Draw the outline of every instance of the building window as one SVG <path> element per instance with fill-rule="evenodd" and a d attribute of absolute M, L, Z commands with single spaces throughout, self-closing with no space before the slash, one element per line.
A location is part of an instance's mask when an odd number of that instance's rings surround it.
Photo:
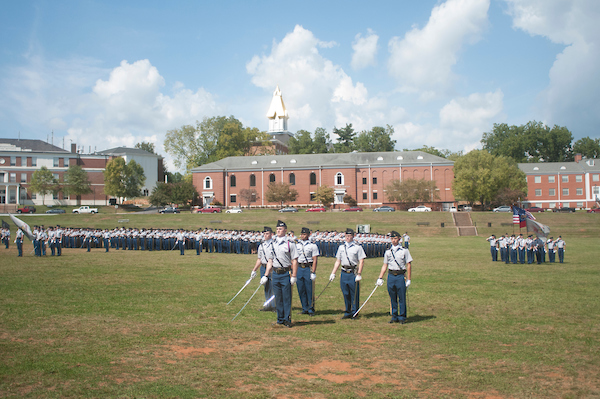
<path fill-rule="evenodd" d="M 373 181 L 373 185 L 376 185 L 377 183 L 377 177 L 373 177 L 372 179 Z"/>
<path fill-rule="evenodd" d="M 549 196 L 555 196 L 556 194 L 555 189 L 553 188 L 551 189 L 549 189 Z"/>
<path fill-rule="evenodd" d="M 592 192 L 594 196 L 600 195 L 600 188 L 599 186 L 595 186 L 592 188 Z"/>
<path fill-rule="evenodd" d="M 252 187 L 256 186 L 256 177 L 253 173 L 251 176 L 250 174 L 250 186 Z"/>
<path fill-rule="evenodd" d="M 541 176 L 534 176 L 534 183 L 541 183 Z"/>
<path fill-rule="evenodd" d="M 23 156 L 22 158 L 21 156 L 21 166 L 23 167 L 27 166 L 27 157 Z"/>
<path fill-rule="evenodd" d="M 551 183 L 555 183 L 555 176 L 548 176 L 548 182 Z"/>
<path fill-rule="evenodd" d="M 27 181 L 27 174 L 25 173 L 21 173 L 21 178 L 20 182 L 22 183 L 26 183 Z"/>
<path fill-rule="evenodd" d="M 340 172 L 338 172 L 335 176 L 335 184 L 338 185 L 343 185 L 344 183 L 344 177 L 342 173 Z"/>
<path fill-rule="evenodd" d="M 37 157 L 33 157 L 31 158 L 32 160 L 32 165 L 33 167 L 37 167 Z"/>
<path fill-rule="evenodd" d="M 230 202 L 232 203 L 236 203 L 237 201 L 237 195 L 233 194 L 231 195 L 230 196 Z"/>
<path fill-rule="evenodd" d="M 363 200 L 367 200 L 368 198 L 368 194 L 367 192 L 363 192 L 362 194 Z"/>
<path fill-rule="evenodd" d="M 593 175 L 592 176 L 592 180 L 595 181 L 600 181 L 600 176 L 599 174 L 595 174 Z"/>
<path fill-rule="evenodd" d="M 581 175 L 577 175 L 575 176 L 576 178 L 576 182 L 583 182 L 583 176 Z"/>
<path fill-rule="evenodd" d="M 563 183 L 567 183 L 569 180 L 569 176 L 567 175 L 563 175 L 561 176 L 562 180 Z"/>
<path fill-rule="evenodd" d="M 59 174 L 55 173 L 53 173 L 53 176 L 54 180 L 58 182 L 59 180 Z"/>
<path fill-rule="evenodd" d="M 367 185 L 367 178 L 365 177 L 362 178 L 362 183 L 363 185 Z"/>
<path fill-rule="evenodd" d="M 230 176 L 230 187 L 236 187 L 236 177 L 237 176 L 234 175 Z"/>
<path fill-rule="evenodd" d="M 10 166 L 16 166 L 16 156 L 11 156 L 10 159 Z"/>
<path fill-rule="evenodd" d="M 289 181 L 290 185 L 295 185 L 295 175 L 294 173 L 290 173 L 289 177 Z"/>
<path fill-rule="evenodd" d="M 310 195 L 310 201 L 315 201 L 316 195 L 314 192 L 311 192 Z"/>
<path fill-rule="evenodd" d="M 316 179 L 316 175 L 314 172 L 310 174 L 310 185 L 315 185 L 317 184 Z"/>
<path fill-rule="evenodd" d="M 59 195 L 58 192 L 54 192 L 53 194 L 53 198 L 54 200 L 58 200 L 59 199 Z"/>
<path fill-rule="evenodd" d="M 564 196 L 568 196 L 569 194 L 569 189 L 567 188 L 563 188 L 562 191 L 562 195 Z"/>
<path fill-rule="evenodd" d="M 31 195 L 31 199 L 34 200 L 38 199 L 37 198 L 37 194 L 36 193 L 32 193 Z"/>
<path fill-rule="evenodd" d="M 542 208 L 542 203 L 535 203 L 535 206 L 539 208 Z"/>
<path fill-rule="evenodd" d="M 212 189 L 212 180 L 211 178 L 207 176 L 204 180 L 204 189 Z"/>
<path fill-rule="evenodd" d="M 10 178 L 9 182 L 14 183 L 16 183 L 16 173 L 10 173 Z"/>
<path fill-rule="evenodd" d="M 583 202 L 577 202 L 576 205 L 577 207 L 582 208 L 583 208 Z"/>
<path fill-rule="evenodd" d="M 576 188 L 576 195 L 583 195 L 583 188 Z"/>
<path fill-rule="evenodd" d="M 59 167 L 59 158 L 55 157 L 53 159 L 53 167 Z"/>
<path fill-rule="evenodd" d="M 542 190 L 540 189 L 536 189 L 535 192 L 535 196 L 542 196 Z"/>
<path fill-rule="evenodd" d="M 373 192 L 373 200 L 377 200 L 378 198 L 378 194 L 377 192 Z"/>
<path fill-rule="evenodd" d="M 272 172 L 269 177 L 269 179 L 270 183 L 274 183 L 276 179 L 274 174 Z"/>

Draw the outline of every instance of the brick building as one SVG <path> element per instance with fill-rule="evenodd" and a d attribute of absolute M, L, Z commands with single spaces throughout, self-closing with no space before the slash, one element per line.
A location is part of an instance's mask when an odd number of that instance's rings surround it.
<path fill-rule="evenodd" d="M 275 207 L 280 204 L 266 202 L 265 198 L 267 187 L 270 182 L 286 182 L 299 192 L 298 198 L 291 205 L 306 207 L 319 205 L 314 199 L 314 194 L 319 186 L 325 185 L 334 188 L 336 206 L 343 207 L 343 197 L 347 194 L 355 198 L 360 206 L 373 207 L 387 203 L 385 188 L 392 180 L 403 179 L 416 179 L 435 180 L 437 186 L 439 199 L 431 201 L 436 208 L 446 209 L 455 203 L 451 188 L 453 177 L 453 162 L 443 158 L 419 151 L 406 151 L 402 152 L 376 152 L 368 153 L 269 155 L 258 156 L 230 157 L 192 169 L 193 182 L 204 203 L 218 201 L 227 207 L 243 205 L 238 195 L 241 189 L 256 189 L 259 198 L 251 206 Z"/>
<path fill-rule="evenodd" d="M 578 154 L 573 162 L 525 163 L 519 163 L 519 168 L 526 174 L 528 190 L 528 196 L 523 202 L 525 207 L 538 207 L 546 209 L 565 207 L 585 209 L 595 207 L 600 195 L 600 165 L 596 159 L 584 159 Z"/>
<path fill-rule="evenodd" d="M 44 166 L 53 173 L 55 178 L 60 182 L 70 165 L 79 165 L 87 172 L 88 178 L 91 183 L 92 193 L 81 196 L 81 204 L 88 205 L 108 205 L 109 197 L 104 194 L 104 177 L 103 173 L 108 162 L 115 157 L 123 157 L 127 162 L 131 159 L 135 159 L 144 168 L 144 172 L 147 178 L 143 191 L 148 194 L 157 183 L 163 179 L 162 157 L 142 150 L 121 147 L 91 154 L 84 154 L 82 148 L 78 151 L 75 144 L 71 144 L 71 152 L 40 140 L 18 139 L 0 139 L 0 211 L 14 211 L 19 205 L 76 205 L 77 201 L 76 196 L 70 197 L 60 192 L 48 195 L 43 198 L 39 194 L 31 192 L 29 187 L 33 173 Z"/>

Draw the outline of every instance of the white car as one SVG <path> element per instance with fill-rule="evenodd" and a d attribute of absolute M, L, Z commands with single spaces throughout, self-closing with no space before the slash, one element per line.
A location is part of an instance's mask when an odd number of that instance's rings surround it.
<path fill-rule="evenodd" d="M 423 205 L 421 205 L 414 208 L 410 208 L 409 207 L 408 212 L 431 212 L 431 208 L 427 207 Z"/>
<path fill-rule="evenodd" d="M 242 209 L 240 208 L 230 208 L 232 209 L 228 209 L 224 212 L 227 213 L 242 213 Z"/>

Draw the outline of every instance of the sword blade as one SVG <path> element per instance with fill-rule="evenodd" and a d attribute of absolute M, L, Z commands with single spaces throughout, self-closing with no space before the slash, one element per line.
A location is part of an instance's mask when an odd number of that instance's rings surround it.
<path fill-rule="evenodd" d="M 329 281 L 328 282 L 324 288 L 314 301 L 313 304 L 313 306 L 320 297 L 324 292 L 327 287 L 328 287 L 331 282 L 331 280 Z"/>
<path fill-rule="evenodd" d="M 363 304 L 356 312 L 352 317 L 356 317 L 356 316 L 360 311 L 366 304 L 369 300 L 371 297 L 375 292 L 378 287 L 377 284 L 369 296 L 365 301 Z"/>
<path fill-rule="evenodd" d="M 248 279 L 244 285 L 238 292 L 227 304 L 227 305 L 231 303 L 246 287 L 250 283 L 252 279 Z"/>
<path fill-rule="evenodd" d="M 234 321 L 236 317 L 240 314 L 252 299 L 261 287 L 263 285 L 259 285 L 252 295 L 245 304 L 240 311 L 236 314 L 232 320 L 233 321 Z"/>

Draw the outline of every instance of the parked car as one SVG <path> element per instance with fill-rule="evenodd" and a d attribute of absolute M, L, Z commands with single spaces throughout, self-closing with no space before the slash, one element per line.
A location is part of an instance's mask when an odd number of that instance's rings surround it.
<path fill-rule="evenodd" d="M 587 209 L 587 213 L 600 213 L 600 208 L 593 208 L 588 210 Z"/>
<path fill-rule="evenodd" d="M 457 212 L 457 207 L 453 206 L 448 209 L 450 213 L 451 212 Z"/>
<path fill-rule="evenodd" d="M 512 207 L 510 206 L 500 206 L 498 207 L 493 209 L 493 212 L 512 212 Z"/>
<path fill-rule="evenodd" d="M 226 213 L 242 213 L 242 209 L 240 208 L 230 208 L 232 209 L 228 209 L 227 208 Z"/>
<path fill-rule="evenodd" d="M 326 212 L 326 208 L 324 207 L 315 207 L 313 208 L 308 208 L 307 207 L 306 212 Z"/>
<path fill-rule="evenodd" d="M 296 208 L 292 207 L 284 207 L 286 208 L 279 209 L 278 212 L 282 213 L 291 212 L 298 212 L 298 210 Z"/>
<path fill-rule="evenodd" d="M 554 208 L 553 211 L 554 212 L 570 213 L 574 213 L 575 212 L 575 208 L 567 207 L 563 207 L 561 208 Z"/>
<path fill-rule="evenodd" d="M 72 210 L 72 213 L 79 214 L 93 214 L 98 213 L 98 208 L 92 208 L 88 206 L 79 206 L 81 207 Z"/>
<path fill-rule="evenodd" d="M 62 214 L 66 213 L 64 209 L 50 209 L 45 212 L 47 214 Z"/>
<path fill-rule="evenodd" d="M 176 214 L 180 213 L 180 210 L 178 208 L 170 207 L 165 207 L 165 208 L 160 210 L 159 213 L 162 214 L 172 213 Z"/>
<path fill-rule="evenodd" d="M 32 206 L 24 206 L 24 207 L 17 209 L 17 213 L 21 214 L 22 213 L 28 213 L 32 214 L 36 212 L 36 208 Z"/>
<path fill-rule="evenodd" d="M 375 208 L 374 207 L 373 212 L 394 212 L 395 210 L 393 207 L 389 206 L 381 206 L 377 208 Z"/>
<path fill-rule="evenodd" d="M 361 212 L 363 211 L 362 208 L 358 207 L 350 207 L 345 209 L 344 208 L 344 212 Z"/>
<path fill-rule="evenodd" d="M 470 212 L 472 211 L 472 207 L 467 205 L 458 205 L 457 210 L 460 211 Z"/>
<path fill-rule="evenodd" d="M 409 208 L 408 211 L 409 212 L 431 212 L 431 208 L 428 207 L 423 205 L 421 205 L 413 208 Z"/>
<path fill-rule="evenodd" d="M 525 210 L 531 213 L 538 213 L 546 211 L 542 208 L 538 207 L 532 207 L 530 208 L 526 208 Z"/>
<path fill-rule="evenodd" d="M 220 209 L 222 208 L 209 206 L 210 207 L 205 207 L 200 209 L 200 213 L 220 213 L 223 211 Z"/>

